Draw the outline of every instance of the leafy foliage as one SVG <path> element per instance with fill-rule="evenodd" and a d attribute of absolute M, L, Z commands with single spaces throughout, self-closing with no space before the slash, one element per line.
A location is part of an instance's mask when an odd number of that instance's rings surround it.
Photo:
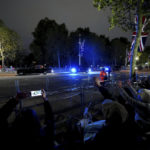
<path fill-rule="evenodd" d="M 126 31 L 129 30 L 135 30 L 135 25 L 134 21 L 135 19 L 135 15 L 137 15 L 138 21 L 137 19 L 136 30 L 136 37 L 134 46 L 133 51 L 133 55 L 131 56 L 130 67 L 130 77 L 132 78 L 135 73 L 136 59 L 138 47 L 139 46 L 142 29 L 142 20 L 143 16 L 146 16 L 149 20 L 150 16 L 150 2 L 147 0 L 107 0 L 93 0 L 93 5 L 99 10 L 107 8 L 110 8 L 111 10 L 111 15 L 109 19 L 110 25 L 110 29 L 115 28 L 113 27 L 118 26 L 121 28 Z M 149 26 L 145 31 L 146 31 L 150 30 Z M 150 19 L 149 21 L 148 24 L 150 21 Z"/>
<path fill-rule="evenodd" d="M 39 63 L 45 63 L 53 65 L 56 64 L 56 62 L 58 56 L 60 61 L 60 56 L 63 60 L 63 56 L 65 52 L 66 47 L 66 43 L 68 36 L 68 32 L 66 28 L 65 24 L 57 24 L 54 20 L 50 20 L 47 18 L 41 19 L 34 31 L 33 34 L 34 39 L 30 46 L 31 50 L 35 57 L 35 60 Z M 61 53 L 61 57 L 59 54 Z"/>
<path fill-rule="evenodd" d="M 146 62 L 150 63 L 150 46 L 147 46 L 144 51 L 144 52 L 140 54 L 138 62 L 138 64 L 144 65 Z"/>
<path fill-rule="evenodd" d="M 112 59 L 113 57 L 113 64 L 116 65 L 124 65 L 125 63 L 126 54 L 126 50 L 129 49 L 130 44 L 128 40 L 125 38 L 121 38 L 123 37 L 119 38 L 112 39 L 111 44 L 111 51 L 112 49 L 111 54 Z"/>
<path fill-rule="evenodd" d="M 118 43 L 115 43 L 112 47 L 110 40 L 106 37 L 103 35 L 98 35 L 90 31 L 89 27 L 85 28 L 78 28 L 74 31 L 72 31 L 69 35 L 67 30 L 65 24 L 57 24 L 54 20 L 50 20 L 47 18 L 45 18 L 41 20 L 40 21 L 34 31 L 33 34 L 34 39 L 30 46 L 32 53 L 29 57 L 29 60 L 31 60 L 37 63 L 44 63 L 55 66 L 69 66 L 78 65 L 79 63 L 79 39 L 80 39 L 82 43 L 84 40 L 84 50 L 82 53 L 81 59 L 81 63 L 83 66 L 87 66 L 94 65 L 92 66 L 101 65 L 110 65 L 114 62 L 112 55 L 114 52 L 114 47 L 117 47 Z M 117 54 L 119 50 L 119 56 L 125 57 L 124 53 L 126 48 L 125 44 L 127 43 L 127 39 L 125 38 L 118 39 L 120 46 L 117 50 L 116 48 L 116 52 Z M 119 64 L 122 61 L 118 61 Z"/>
<path fill-rule="evenodd" d="M 0 20 L 0 53 L 1 59 L 4 59 L 5 57 L 5 61 L 8 62 L 14 61 L 16 57 L 17 53 L 21 48 L 22 50 L 22 43 L 20 38 L 18 34 L 14 31 L 10 29 L 4 24 L 2 20 Z"/>
<path fill-rule="evenodd" d="M 137 5 L 139 1 L 139 0 L 106 0 L 93 0 L 93 5 L 99 10 L 107 8 L 107 7 L 111 9 L 111 16 L 109 18 L 110 25 L 110 29 L 112 29 L 116 26 L 118 26 L 124 30 L 125 31 L 130 30 L 134 30 L 134 21 L 135 15 L 137 11 Z M 143 15 L 146 15 L 147 11 L 148 13 L 150 9 L 150 4 L 148 0 L 142 0 L 142 7 L 141 7 Z"/>

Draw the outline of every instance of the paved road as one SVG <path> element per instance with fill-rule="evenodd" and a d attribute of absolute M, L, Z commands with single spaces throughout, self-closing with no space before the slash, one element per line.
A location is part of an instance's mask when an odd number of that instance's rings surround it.
<path fill-rule="evenodd" d="M 96 72 L 92 74 L 82 73 L 75 74 L 63 73 L 55 73 L 44 75 L 43 74 L 39 75 L 32 75 L 18 76 L 11 74 L 6 75 L 0 74 L 0 100 L 4 98 L 7 98 L 11 96 L 15 95 L 18 90 L 23 91 L 27 91 L 38 90 L 43 88 L 50 92 L 56 93 L 54 92 L 60 91 L 64 89 L 70 89 L 76 87 L 83 87 L 93 84 L 93 76 L 99 76 L 99 72 Z M 121 80 L 125 80 L 129 78 L 129 73 L 127 72 L 113 72 L 110 77 L 112 81 Z M 143 74 L 142 74 L 138 76 L 143 76 Z"/>
<path fill-rule="evenodd" d="M 82 73 L 82 74 L 61 74 L 57 74 L 39 75 L 34 75 L 18 76 L 14 76 L 0 77 L 0 99 L 9 97 L 15 95 L 18 90 L 23 91 L 29 91 L 43 89 L 43 88 L 51 92 L 59 91 L 62 89 L 67 89 L 67 88 L 83 86 L 90 84 L 90 83 L 92 80 L 93 75 L 90 75 Z"/>
<path fill-rule="evenodd" d="M 28 92 L 32 90 L 38 90 L 43 88 L 47 90 L 49 95 L 49 99 L 55 113 L 56 114 L 60 114 L 66 117 L 72 114 L 78 113 L 81 114 L 82 108 L 82 103 L 86 103 L 87 104 L 92 101 L 92 102 L 96 103 L 100 101 L 101 97 L 100 93 L 93 88 L 90 87 L 93 85 L 93 77 L 95 76 L 99 76 L 99 71 L 98 73 L 90 74 L 83 73 L 75 74 L 63 73 L 55 74 L 57 73 L 52 74 L 42 75 L 37 75 L 15 76 L 0 76 L 0 108 L 7 101 L 9 97 L 15 95 L 18 90 L 22 91 L 26 91 Z M 41 97 L 35 97 L 37 98 L 28 99 L 24 101 L 23 102 L 23 107 L 33 107 L 38 113 L 41 119 L 44 113 L 42 102 L 43 104 Z M 112 81 L 129 79 L 127 78 L 129 77 L 128 73 L 112 73 L 110 77 Z M 84 91 L 84 96 L 83 100 L 86 100 L 82 102 L 82 98 L 80 94 L 81 93 L 81 89 L 79 90 L 77 89 L 81 87 L 89 87 L 89 89 L 85 90 Z M 14 117 L 9 117 L 13 120 Z M 94 105 L 97 106 L 99 105 Z"/>
<path fill-rule="evenodd" d="M 9 97 L 15 95 L 17 91 L 17 90 L 24 91 L 38 90 L 43 88 L 47 90 L 49 95 L 49 99 L 55 113 L 57 114 L 69 112 L 69 114 L 80 113 L 81 109 L 81 107 L 82 99 L 80 94 L 81 90 L 78 89 L 81 87 L 89 87 L 89 88 L 89 89 L 84 91 L 85 94 L 84 99 L 87 101 L 84 103 L 88 103 L 92 100 L 96 101 L 97 98 L 99 101 L 99 92 L 95 91 L 89 86 L 93 84 L 93 76 L 98 76 L 98 74 L 95 74 L 89 75 L 85 73 L 81 73 L 79 74 L 59 74 L 37 75 L 15 76 L 0 77 L 0 107 L 2 107 L 7 101 Z M 38 113 L 41 119 L 44 113 L 43 108 L 42 102 L 43 104 L 41 97 L 36 97 L 34 98 L 30 98 L 22 101 L 22 102 L 23 107 L 31 107 L 35 109 Z M 9 117 L 13 120 L 14 117 Z M 18 107 L 20 106 L 22 105 L 18 105 Z M 76 110 L 79 109 L 78 111 Z"/>

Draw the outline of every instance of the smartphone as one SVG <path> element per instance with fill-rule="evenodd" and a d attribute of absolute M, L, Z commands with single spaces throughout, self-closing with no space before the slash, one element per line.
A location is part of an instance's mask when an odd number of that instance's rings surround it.
<path fill-rule="evenodd" d="M 31 91 L 31 97 L 40 96 L 42 95 L 42 91 L 40 90 L 36 90 L 38 91 Z"/>

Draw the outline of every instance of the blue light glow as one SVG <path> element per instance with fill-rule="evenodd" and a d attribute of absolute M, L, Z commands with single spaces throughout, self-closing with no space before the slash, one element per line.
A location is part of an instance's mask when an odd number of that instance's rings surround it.
<path fill-rule="evenodd" d="M 78 74 L 76 73 L 72 73 L 68 75 L 72 76 L 78 76 Z"/>
<path fill-rule="evenodd" d="M 77 72 L 76 68 L 72 68 L 71 71 L 72 73 L 76 73 Z"/>
<path fill-rule="evenodd" d="M 109 71 L 109 68 L 107 67 L 105 67 L 105 71 Z"/>
<path fill-rule="evenodd" d="M 88 70 L 88 73 L 91 73 L 92 71 L 90 67 Z"/>

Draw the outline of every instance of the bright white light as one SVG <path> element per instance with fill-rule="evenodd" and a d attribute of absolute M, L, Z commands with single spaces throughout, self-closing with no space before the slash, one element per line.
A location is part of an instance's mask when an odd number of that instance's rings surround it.
<path fill-rule="evenodd" d="M 139 57 L 134 58 L 137 60 L 139 60 Z"/>
<path fill-rule="evenodd" d="M 109 68 L 107 67 L 105 67 L 105 71 L 109 71 Z"/>
<path fill-rule="evenodd" d="M 78 74 L 76 73 L 72 73 L 68 75 L 72 76 L 78 76 Z"/>
<path fill-rule="evenodd" d="M 71 71 L 72 73 L 76 73 L 77 72 L 76 68 L 72 68 Z"/>
<path fill-rule="evenodd" d="M 148 65 L 148 62 L 146 62 L 145 65 Z"/>
<path fill-rule="evenodd" d="M 92 71 L 90 67 L 88 70 L 88 73 L 91 73 Z"/>
<path fill-rule="evenodd" d="M 135 67 L 135 71 L 136 70 L 139 68 Z"/>
<path fill-rule="evenodd" d="M 54 73 L 54 70 L 52 68 L 51 73 Z"/>

